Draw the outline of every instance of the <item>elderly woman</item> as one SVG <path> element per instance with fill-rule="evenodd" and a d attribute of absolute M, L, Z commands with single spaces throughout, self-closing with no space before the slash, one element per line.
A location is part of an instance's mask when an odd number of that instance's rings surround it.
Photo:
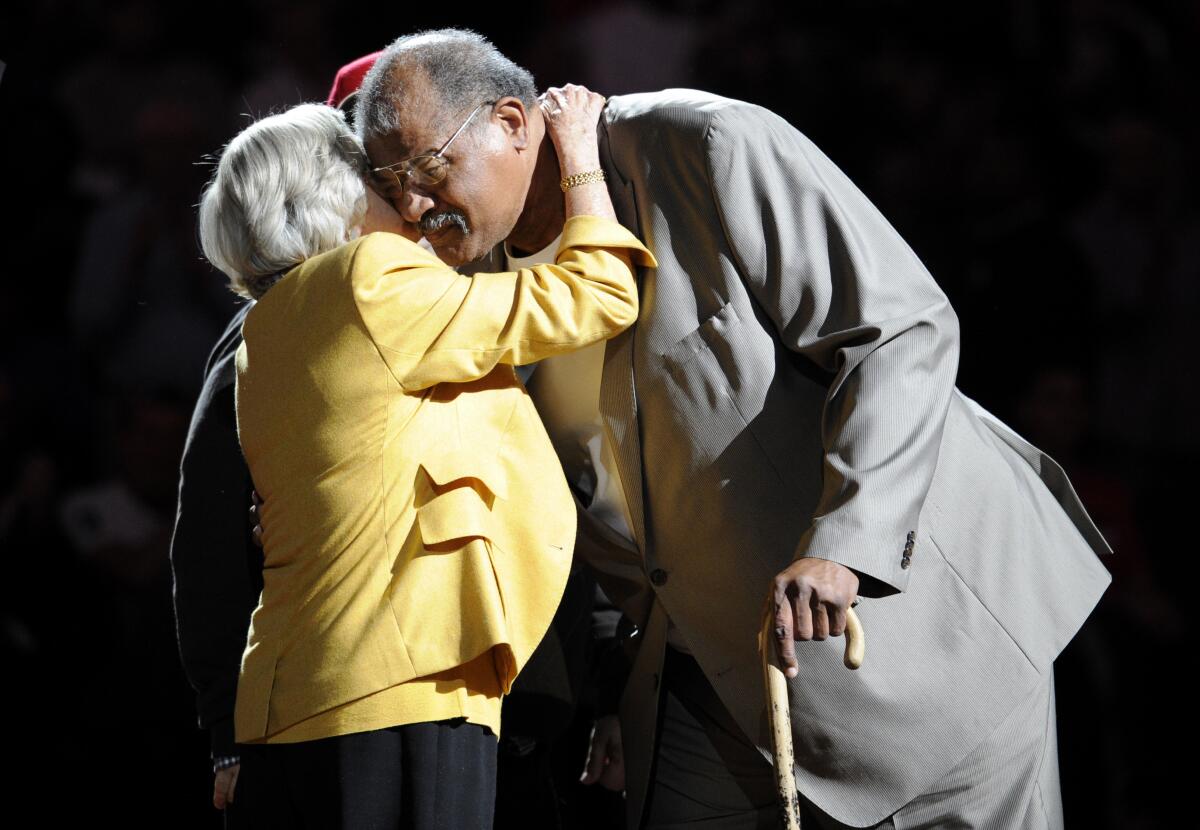
<path fill-rule="evenodd" d="M 259 787 L 238 794 L 258 823 L 283 826 L 486 827 L 491 823 L 501 699 L 548 627 L 568 573 L 575 533 L 575 506 L 544 429 L 513 367 L 613 337 L 634 322 L 638 308 L 632 264 L 654 265 L 648 251 L 616 221 L 599 170 L 595 125 L 604 99 L 579 87 L 548 92 L 542 116 L 560 158 L 567 220 L 555 263 L 505 274 L 460 275 L 416 243 L 416 233 L 370 188 L 364 151 L 336 109 L 308 104 L 254 123 L 228 145 L 200 205 L 201 242 L 207 258 L 228 275 L 235 290 L 258 301 L 246 318 L 237 365 L 237 415 L 241 444 L 263 504 L 264 588 L 252 622 L 238 683 L 235 722 L 245 768 L 257 764 Z M 389 172 L 430 185 L 454 173 L 451 147 L 469 153 L 473 132 L 491 128 L 486 104 L 447 128 L 447 145 Z"/>

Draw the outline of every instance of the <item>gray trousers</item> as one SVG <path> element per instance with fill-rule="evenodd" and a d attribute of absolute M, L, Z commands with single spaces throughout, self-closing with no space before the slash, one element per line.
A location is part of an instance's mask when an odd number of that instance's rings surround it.
<path fill-rule="evenodd" d="M 709 828 L 713 830 L 776 830 L 780 825 L 772 769 L 733 721 L 694 660 L 668 647 L 663 670 L 663 686 L 655 760 L 643 827 L 647 830 L 663 830 Z M 1063 827 L 1058 770 L 1053 674 L 1014 709 L 989 738 L 946 775 L 933 790 L 914 799 L 876 827 L 909 830 L 917 828 L 973 828 L 1039 830 Z M 802 800 L 804 830 L 842 830 L 846 827 Z"/>

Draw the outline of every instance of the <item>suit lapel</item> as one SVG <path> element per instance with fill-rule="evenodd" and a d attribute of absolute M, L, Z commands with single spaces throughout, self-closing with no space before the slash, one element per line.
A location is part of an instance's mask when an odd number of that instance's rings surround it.
<path fill-rule="evenodd" d="M 600 394 L 600 407 L 606 438 L 613 450 L 623 491 L 633 524 L 632 528 L 639 550 L 645 552 L 645 524 L 644 519 L 641 453 L 632 360 L 635 333 L 631 328 L 609 341 L 606 347 Z"/>
<path fill-rule="evenodd" d="M 646 551 L 642 463 L 634 372 L 634 350 L 637 323 L 607 343 L 600 393 L 600 408 L 605 430 L 605 436 L 613 450 L 622 487 L 633 524 L 632 529 L 640 552 Z M 602 163 L 608 177 L 610 192 L 618 220 L 635 234 L 641 236 L 632 185 L 623 179 L 612 163 L 607 134 L 602 122 L 600 147 Z M 642 269 L 638 269 L 639 292 L 643 282 Z"/>

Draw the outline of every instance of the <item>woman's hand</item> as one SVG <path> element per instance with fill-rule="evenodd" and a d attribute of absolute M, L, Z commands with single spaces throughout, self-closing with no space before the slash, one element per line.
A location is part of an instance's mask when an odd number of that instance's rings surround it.
<path fill-rule="evenodd" d="M 625 770 L 619 720 L 615 714 L 599 718 L 594 725 L 584 772 L 580 780 L 584 785 L 590 785 L 598 782 L 607 789 L 619 792 L 625 788 Z"/>
<path fill-rule="evenodd" d="M 549 87 L 538 100 L 543 113 L 549 134 L 558 155 L 563 177 L 599 169 L 599 161 L 596 129 L 600 114 L 606 101 L 605 97 L 576 84 L 569 84 L 563 87 Z"/>
<path fill-rule="evenodd" d="M 240 770 L 240 764 L 235 764 L 215 772 L 214 780 L 213 804 L 216 809 L 223 810 L 234 801 L 234 796 L 238 777 Z"/>

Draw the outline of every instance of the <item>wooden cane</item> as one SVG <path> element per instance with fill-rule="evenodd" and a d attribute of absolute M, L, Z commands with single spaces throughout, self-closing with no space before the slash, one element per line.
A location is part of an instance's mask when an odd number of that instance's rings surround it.
<path fill-rule="evenodd" d="M 769 607 L 759 636 L 767 694 L 767 709 L 771 727 L 775 774 L 781 812 L 781 822 L 785 830 L 801 830 L 799 805 L 794 773 L 794 756 L 787 679 L 781 667 L 777 641 L 774 631 L 774 616 Z M 847 611 L 846 644 L 843 663 L 851 670 L 861 667 L 865 654 L 865 640 L 862 626 L 854 610 L 850 607 Z"/>

